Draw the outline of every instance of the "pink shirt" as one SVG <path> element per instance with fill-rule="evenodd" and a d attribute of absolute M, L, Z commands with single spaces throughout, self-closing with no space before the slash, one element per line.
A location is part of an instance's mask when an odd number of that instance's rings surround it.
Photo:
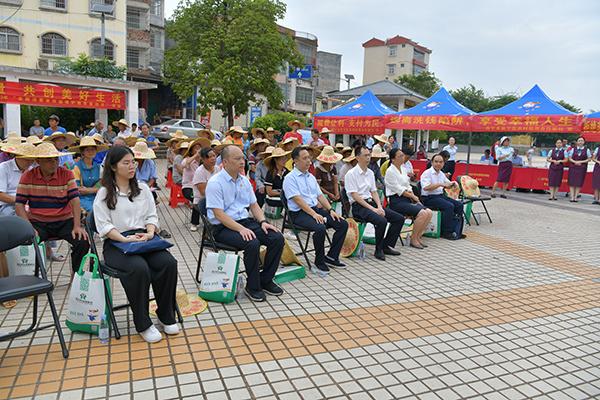
<path fill-rule="evenodd" d="M 197 168 L 193 176 L 193 188 L 192 186 L 193 192 L 194 204 L 197 204 L 202 196 L 197 186 L 198 183 L 207 183 L 210 178 L 214 175 L 220 172 L 221 168 L 215 165 L 213 172 L 214 173 L 210 173 L 203 165 Z"/>
<path fill-rule="evenodd" d="M 193 188 L 193 183 L 192 183 L 195 171 L 199 168 L 199 163 L 195 160 L 185 166 L 186 162 L 190 157 L 186 157 L 183 161 L 184 168 L 182 176 L 182 188 Z"/>

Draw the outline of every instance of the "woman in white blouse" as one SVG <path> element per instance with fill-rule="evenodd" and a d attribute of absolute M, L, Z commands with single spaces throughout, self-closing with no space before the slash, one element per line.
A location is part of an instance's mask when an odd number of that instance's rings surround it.
<path fill-rule="evenodd" d="M 410 179 L 403 165 L 404 161 L 404 155 L 401 150 L 397 148 L 393 148 L 390 152 L 390 165 L 386 172 L 385 181 L 386 195 L 389 201 L 388 206 L 391 209 L 403 215 L 412 217 L 414 221 L 412 234 L 410 240 L 410 246 L 421 249 L 428 246 L 422 242 L 421 238 L 433 215 L 433 211 L 422 205 L 419 199 L 413 192 L 410 183 Z"/>
<path fill-rule="evenodd" d="M 138 182 L 135 177 L 137 163 L 131 150 L 124 146 L 112 146 L 106 155 L 104 172 L 101 180 L 102 186 L 98 191 L 94 203 L 94 215 L 97 230 L 103 241 L 103 253 L 106 263 L 119 271 L 119 277 L 132 309 L 136 331 L 150 344 L 161 340 L 162 336 L 152 322 L 149 315 L 149 290 L 151 283 L 157 303 L 158 322 L 166 334 L 178 334 L 179 330 L 175 318 L 175 296 L 177 280 L 177 261 L 166 249 L 140 254 L 125 254 L 112 244 L 112 241 L 121 242 L 147 241 L 153 238 L 158 227 L 158 218 L 152 193 L 146 184 Z"/>

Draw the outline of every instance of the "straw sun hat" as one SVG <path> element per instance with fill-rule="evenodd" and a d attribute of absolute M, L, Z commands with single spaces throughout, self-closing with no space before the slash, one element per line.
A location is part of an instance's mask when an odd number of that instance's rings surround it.
<path fill-rule="evenodd" d="M 321 150 L 319 148 L 312 146 L 308 145 L 304 145 L 301 147 L 307 150 L 312 150 L 312 160 L 314 160 L 321 154 Z"/>
<path fill-rule="evenodd" d="M 325 127 L 321 130 L 320 135 L 327 134 L 331 134 L 335 132 L 330 130 L 326 127 Z"/>
<path fill-rule="evenodd" d="M 343 159 L 344 162 L 348 163 L 356 159 L 355 154 L 355 150 L 352 150 L 352 151 L 351 155 Z"/>
<path fill-rule="evenodd" d="M 71 155 L 75 153 L 69 152 L 62 152 L 58 151 L 52 142 L 45 141 L 37 146 L 35 149 L 35 158 L 53 158 L 67 155 Z"/>
<path fill-rule="evenodd" d="M 277 135 L 281 132 L 277 130 L 276 131 L 273 127 L 269 127 L 266 129 L 266 133 L 269 134 Z"/>
<path fill-rule="evenodd" d="M 113 126 L 118 127 L 119 124 L 124 124 L 127 128 L 131 128 L 130 127 L 125 119 L 121 119 L 117 121 L 113 121 L 112 124 Z"/>
<path fill-rule="evenodd" d="M 331 164 L 339 162 L 343 157 L 341 154 L 335 152 L 333 147 L 329 146 L 325 146 L 323 150 L 319 156 L 318 155 L 317 160 L 321 161 L 322 163 L 326 163 Z"/>
<path fill-rule="evenodd" d="M 187 139 L 188 137 L 184 135 L 182 130 L 177 130 L 175 133 L 171 132 L 169 135 L 174 138 L 179 139 Z"/>
<path fill-rule="evenodd" d="M 298 139 L 294 137 L 289 137 L 283 141 L 279 144 L 279 147 L 283 149 L 283 146 L 289 143 L 293 143 L 293 146 L 291 147 L 295 148 L 300 145 L 300 143 Z"/>
<path fill-rule="evenodd" d="M 288 121 L 287 124 L 290 129 L 293 129 L 293 124 L 299 124 L 300 126 L 299 130 L 305 128 L 305 124 L 298 120 L 291 120 L 293 121 Z"/>
<path fill-rule="evenodd" d="M 135 160 L 136 159 L 151 159 L 156 158 L 156 156 L 153 150 L 148 148 L 147 142 L 143 141 L 139 141 L 135 143 L 135 145 L 130 149 L 133 151 Z"/>
<path fill-rule="evenodd" d="M 201 148 L 206 147 L 210 147 L 210 142 L 207 138 L 203 137 L 202 137 L 189 142 L 185 142 L 190 144 L 187 146 L 187 150 L 183 154 L 182 153 L 182 150 L 180 150 L 180 154 L 182 154 L 184 159 L 189 155 L 190 151 L 195 145 L 199 145 Z"/>
<path fill-rule="evenodd" d="M 303 265 L 296 255 L 286 239 L 284 239 L 285 243 L 284 248 L 280 257 L 280 264 L 285 266 L 292 265 L 296 265 L 303 266 Z M 262 262 L 264 263 L 264 259 L 266 254 L 267 249 L 265 247 L 260 253 L 260 257 Z"/>
<path fill-rule="evenodd" d="M 52 141 L 60 137 L 64 137 L 66 141 L 66 145 L 67 147 L 77 141 L 77 138 L 73 132 L 62 133 L 60 132 L 56 132 L 51 135 L 43 137 L 43 141 Z"/>
<path fill-rule="evenodd" d="M 378 141 L 382 143 L 387 143 L 388 139 L 387 135 L 383 134 L 381 135 L 374 135 L 373 138 Z"/>
<path fill-rule="evenodd" d="M 106 150 L 108 150 L 108 146 L 102 144 L 98 144 L 96 140 L 91 136 L 86 136 L 81 139 L 81 140 L 80 144 L 78 146 L 74 146 L 69 148 L 70 151 L 81 153 L 84 147 L 94 147 L 98 153 Z"/>
<path fill-rule="evenodd" d="M 7 144 L 8 140 L 15 139 L 13 140 L 18 140 L 19 142 L 27 140 L 25 138 L 20 136 L 17 132 L 13 131 L 12 131 L 8 133 L 7 138 L 2 142 Z"/>
<path fill-rule="evenodd" d="M 32 144 L 33 145 L 37 145 L 43 142 L 38 136 L 33 135 L 26 138 L 26 143 Z"/>
<path fill-rule="evenodd" d="M 262 135 L 267 135 L 267 133 L 264 129 L 257 127 L 258 128 L 253 128 L 251 131 L 252 135 L 256 135 L 257 132 L 261 132 L 264 134 Z"/>
<path fill-rule="evenodd" d="M 188 294 L 182 290 L 176 290 L 176 299 L 179 310 L 182 316 L 185 317 L 195 315 L 200 313 L 204 311 L 207 307 L 207 302 L 203 299 L 197 296 Z M 149 313 L 156 316 L 157 302 L 154 300 L 149 303 Z"/>
<path fill-rule="evenodd" d="M 479 185 L 477 180 L 467 175 L 461 175 L 460 180 L 461 186 L 464 192 L 467 197 L 481 197 L 481 193 L 479 189 Z"/>
<path fill-rule="evenodd" d="M 342 257 L 349 257 L 354 251 L 359 244 L 360 234 L 358 226 L 354 219 L 350 218 L 345 219 L 348 223 L 348 228 L 344 242 L 341 250 L 339 256 Z"/>
<path fill-rule="evenodd" d="M 217 151 L 219 152 L 224 148 L 228 146 L 236 146 L 240 148 L 244 148 L 242 147 L 244 146 L 237 143 L 225 142 L 219 142 L 219 144 L 216 144 L 214 147 L 215 151 Z M 213 146 L 212 142 L 211 141 L 211 146 Z"/>
<path fill-rule="evenodd" d="M 388 156 L 385 152 L 384 153 L 380 147 L 374 147 L 372 151 L 371 156 L 372 160 L 374 158 L 382 159 L 380 158 L 387 158 Z"/>
<path fill-rule="evenodd" d="M 267 139 L 255 139 L 253 143 L 250 145 L 249 149 L 251 152 L 255 151 L 260 144 L 266 144 L 266 145 L 270 144 L 270 141 Z"/>
<path fill-rule="evenodd" d="M 214 134 L 211 130 L 207 129 L 201 129 L 197 131 L 198 138 L 199 137 L 205 137 L 211 141 L 216 138 Z M 201 136 L 202 134 L 206 134 L 208 136 Z"/>
<path fill-rule="evenodd" d="M 6 153 L 10 153 L 20 158 L 35 158 L 35 151 L 36 147 L 32 144 L 28 143 L 21 143 L 14 147 L 2 147 L 2 151 Z"/>
<path fill-rule="evenodd" d="M 12 137 L 10 137 L 4 142 L 0 145 L 0 148 L 4 149 L 5 148 L 12 148 L 16 147 L 23 142 L 18 138 Z"/>
<path fill-rule="evenodd" d="M 267 146 L 267 147 L 264 152 L 258 153 L 258 157 L 263 158 L 263 159 L 271 154 L 275 148 L 276 147 L 271 146 Z"/>
<path fill-rule="evenodd" d="M 284 151 L 283 149 L 279 148 L 274 148 L 274 149 L 271 154 L 271 155 L 264 159 L 263 163 L 268 167 L 270 167 L 272 161 L 276 158 L 284 157 L 290 154 L 292 152 L 290 151 Z"/>

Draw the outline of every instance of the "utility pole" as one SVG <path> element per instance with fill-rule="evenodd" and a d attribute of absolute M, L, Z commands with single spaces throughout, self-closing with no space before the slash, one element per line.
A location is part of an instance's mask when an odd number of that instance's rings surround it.
<path fill-rule="evenodd" d="M 285 99 L 284 110 L 287 114 L 288 110 L 288 101 L 289 95 L 288 91 L 289 91 L 288 87 L 289 69 L 289 62 L 286 61 L 285 78 Z"/>

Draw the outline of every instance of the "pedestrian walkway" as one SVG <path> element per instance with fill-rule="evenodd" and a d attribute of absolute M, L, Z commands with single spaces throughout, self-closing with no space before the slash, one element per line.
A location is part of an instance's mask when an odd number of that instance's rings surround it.
<path fill-rule="evenodd" d="M 161 399 L 184 398 L 213 399 L 465 399 L 582 399 L 600 397 L 600 257 L 597 246 L 600 207 L 586 203 L 548 202 L 545 195 L 511 192 L 506 199 L 495 199 L 487 203 L 494 222 L 468 227 L 466 240 L 425 239 L 428 249 L 402 248 L 402 255 L 380 262 L 373 257 L 373 246 L 367 245 L 366 260 L 346 259 L 349 268 L 323 277 L 308 273 L 306 278 L 281 285 L 287 293 L 280 297 L 268 297 L 267 303 L 254 303 L 245 298 L 226 305 L 212 302 L 204 313 L 185 318 L 182 333 L 150 346 L 134 332 L 130 311 L 117 311 L 117 320 L 124 336 L 102 346 L 96 337 L 63 329 L 72 355 L 63 360 L 56 335 L 50 329 L 0 344 L 0 398 L 79 399 Z M 173 234 L 171 251 L 179 262 L 179 288 L 196 295 L 198 288 L 193 277 L 197 261 L 199 232 L 193 233 L 184 225 L 190 213 L 182 207 L 170 209 L 167 188 L 159 192 L 161 226 Z M 15 309 L 0 309 L 0 331 L 14 330 L 28 321 L 25 316 L 31 306 L 30 300 L 20 300 Z M 55 299 L 64 322 L 69 263 L 54 263 Z M 125 300 L 119 282 L 114 283 L 115 304 Z M 42 300 L 44 320 L 52 318 Z"/>

